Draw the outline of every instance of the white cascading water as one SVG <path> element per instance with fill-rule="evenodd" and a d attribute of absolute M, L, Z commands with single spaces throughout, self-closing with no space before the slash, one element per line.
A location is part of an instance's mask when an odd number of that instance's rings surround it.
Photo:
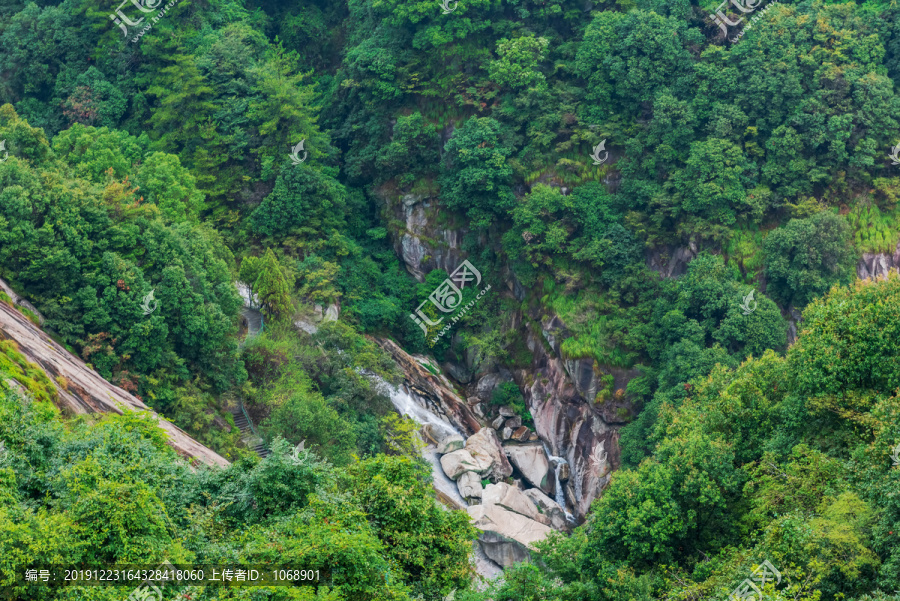
<path fill-rule="evenodd" d="M 429 424 L 442 435 L 457 434 L 465 438 L 456 428 L 429 410 L 418 404 L 405 388 L 405 386 L 396 388 L 387 384 L 384 380 L 372 374 L 365 374 L 376 380 L 399 413 L 409 417 L 421 425 Z M 461 497 L 455 482 L 446 475 L 441 466 L 436 449 L 433 445 L 427 445 L 423 452 L 423 456 L 432 467 L 433 484 L 435 489 L 462 507 L 467 507 L 468 503 Z M 475 544 L 476 572 L 486 579 L 492 579 L 503 573 L 502 569 L 485 555 L 480 546 Z M 237 281 L 236 286 L 244 302 L 245 308 L 254 308 L 254 300 L 251 296 L 249 287 Z M 311 334 L 315 334 L 317 327 L 313 324 L 300 319 L 295 325 Z"/>
<path fill-rule="evenodd" d="M 569 522 L 574 522 L 574 516 L 567 510 L 564 490 L 560 478 L 561 465 L 569 463 L 564 458 L 552 455 L 546 443 L 542 441 L 545 452 L 550 462 L 555 465 L 554 473 L 555 477 L 555 500 L 565 513 L 566 517 Z"/>
<path fill-rule="evenodd" d="M 563 463 L 557 463 L 555 470 L 555 499 L 558 505 L 565 510 L 565 497 L 560 478 L 560 473 Z"/>
<path fill-rule="evenodd" d="M 384 388 L 398 412 L 409 417 L 421 425 L 430 425 L 444 437 L 453 434 L 462 435 L 456 428 L 429 410 L 419 404 L 403 386 L 397 388 L 390 386 L 382 380 Z M 423 451 L 423 457 L 431 464 L 432 468 L 434 486 L 437 490 L 451 499 L 461 507 L 465 507 L 468 505 L 459 493 L 456 483 L 445 474 L 441 466 L 436 449 L 433 445 L 428 445 Z"/>
<path fill-rule="evenodd" d="M 409 417 L 421 425 L 429 424 L 442 435 L 456 434 L 466 438 L 459 431 L 446 421 L 417 402 L 404 386 L 395 388 L 382 381 L 384 388 L 398 412 Z M 423 451 L 423 456 L 432 466 L 433 481 L 435 489 L 455 502 L 461 507 L 465 507 L 469 504 L 461 497 L 455 482 L 446 475 L 442 469 L 436 449 L 433 445 L 428 445 Z M 475 544 L 475 558 L 476 572 L 484 578 L 493 579 L 502 574 L 502 569 L 485 555 L 480 545 Z"/>

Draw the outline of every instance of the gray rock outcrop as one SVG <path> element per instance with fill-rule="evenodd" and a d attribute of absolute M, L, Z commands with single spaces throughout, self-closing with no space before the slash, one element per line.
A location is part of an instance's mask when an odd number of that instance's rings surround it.
<path fill-rule="evenodd" d="M 468 507 L 467 511 L 478 529 L 483 531 L 479 536 L 479 544 L 486 555 L 503 567 L 509 567 L 519 562 L 530 560 L 530 546 L 544 539 L 552 531 L 550 527 L 515 512 L 509 511 L 496 504 L 482 504 Z"/>
<path fill-rule="evenodd" d="M 108 382 L 83 362 L 48 336 L 20 312 L 0 301 L 0 339 L 14 340 L 27 360 L 39 366 L 49 377 L 56 389 L 58 400 L 57 404 L 65 411 L 72 414 L 103 413 L 123 413 L 122 409 L 147 412 L 151 419 L 158 419 L 158 426 L 168 434 L 168 443 L 181 455 L 213 466 L 226 466 L 230 463 L 224 458 L 195 440 L 182 430 L 167 420 L 162 419 L 138 398 L 119 387 Z"/>
<path fill-rule="evenodd" d="M 452 386 L 443 375 L 436 375 L 427 370 L 420 361 L 429 362 L 426 357 L 417 358 L 405 352 L 391 339 L 373 338 L 375 342 L 393 358 L 405 375 L 405 384 L 411 394 L 417 395 L 433 412 L 445 419 L 466 436 L 472 435 L 480 429 L 481 425 L 467 402 L 457 395 Z"/>
<path fill-rule="evenodd" d="M 506 444 L 503 448 L 510 461 L 522 474 L 528 482 L 546 492 L 551 492 L 551 474 L 549 461 L 542 445 L 538 444 L 518 445 L 512 445 Z"/>
<path fill-rule="evenodd" d="M 542 515 L 548 517 L 551 527 L 557 530 L 568 530 L 569 526 L 564 509 L 559 506 L 556 502 L 536 488 L 529 488 L 522 492 L 538 507 Z"/>
<path fill-rule="evenodd" d="M 662 275 L 662 277 L 669 278 L 677 277 L 684 274 L 687 270 L 687 266 L 698 254 L 698 246 L 692 239 L 686 247 L 673 245 L 657 247 L 647 251 L 645 259 L 648 267 Z"/>
<path fill-rule="evenodd" d="M 857 275 L 859 279 L 869 279 L 874 278 L 883 279 L 887 277 L 889 270 L 900 268 L 900 243 L 898 243 L 892 253 L 864 253 L 857 264 Z"/>
<path fill-rule="evenodd" d="M 512 466 L 506 456 L 495 431 L 491 428 L 483 428 L 466 440 L 465 450 L 469 452 L 479 466 L 483 466 L 484 470 L 473 470 L 489 474 L 492 480 L 497 481 L 509 477 L 513 471 Z"/>
<path fill-rule="evenodd" d="M 334 304 L 330 304 L 326 310 L 323 318 L 323 322 L 337 321 L 339 317 L 340 311 L 338 305 Z"/>
<path fill-rule="evenodd" d="M 14 305 L 27 309 L 37 317 L 39 325 L 43 326 L 45 322 L 45 319 L 35 306 L 26 299 L 18 294 L 4 281 L 0 279 L 0 290 L 9 296 Z"/>
<path fill-rule="evenodd" d="M 492 463 L 489 463 L 485 466 L 483 462 L 479 463 L 465 448 L 448 454 L 443 455 L 440 459 L 441 467 L 446 475 L 455 481 L 465 473 L 470 472 L 483 473 L 492 467 Z"/>
<path fill-rule="evenodd" d="M 481 499 L 483 496 L 483 490 L 480 477 L 474 472 L 466 472 L 461 475 L 457 481 L 457 486 L 460 494 L 468 503 L 475 499 Z"/>
<path fill-rule="evenodd" d="M 520 488 L 502 483 L 488 484 L 484 489 L 482 495 L 483 505 L 497 505 L 508 511 L 514 512 L 548 526 L 551 522 L 538 509 L 536 504 Z"/>
<path fill-rule="evenodd" d="M 602 408 L 587 400 L 580 394 L 561 358 L 561 342 L 567 336 L 557 319 L 535 314 L 531 317 L 544 319 L 542 330 L 537 333 L 525 328 L 526 343 L 534 358 L 530 368 L 521 370 L 516 374 L 517 381 L 529 382 L 523 392 L 540 438 L 547 443 L 550 452 L 565 459 L 570 468 L 569 480 L 565 483 L 567 499 L 572 503 L 572 512 L 576 518 L 584 518 L 592 503 L 609 481 L 609 472 L 619 464 L 618 425 L 604 421 Z M 621 383 L 616 383 L 616 388 L 625 388 L 629 375 L 622 374 Z M 551 348 L 549 353 L 545 347 L 548 342 Z"/>
<path fill-rule="evenodd" d="M 494 390 L 503 382 L 508 380 L 498 373 L 489 373 L 480 378 L 476 386 L 476 396 L 484 401 L 490 401 Z"/>
<path fill-rule="evenodd" d="M 436 446 L 436 452 L 440 454 L 447 454 L 464 448 L 465 444 L 465 440 L 460 436 L 456 434 L 453 434 L 442 438 Z"/>
<path fill-rule="evenodd" d="M 448 229 L 440 225 L 435 217 L 439 204 L 436 200 L 423 195 L 413 194 L 399 195 L 380 188 L 375 193 L 384 200 L 392 218 L 404 224 L 402 228 L 389 228 L 396 255 L 401 258 L 407 269 L 419 282 L 423 282 L 426 274 L 435 269 L 443 269 L 450 274 L 465 257 L 460 248 L 462 239 L 466 232 L 464 228 Z"/>

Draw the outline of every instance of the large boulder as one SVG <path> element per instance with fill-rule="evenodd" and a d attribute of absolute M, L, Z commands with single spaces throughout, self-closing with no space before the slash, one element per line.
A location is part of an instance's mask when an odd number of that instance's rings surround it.
<path fill-rule="evenodd" d="M 483 552 L 490 560 L 504 568 L 509 568 L 518 563 L 527 562 L 532 562 L 531 554 L 526 546 L 516 541 L 491 530 L 485 530 L 480 533 L 478 537 L 478 542 Z"/>
<path fill-rule="evenodd" d="M 443 455 L 440 460 L 441 466 L 446 475 L 455 481 L 466 472 L 476 472 L 480 473 L 489 468 L 483 468 L 481 463 L 480 465 L 467 450 L 463 449 L 447 454 Z"/>
<path fill-rule="evenodd" d="M 545 518 L 538 509 L 536 504 L 522 491 L 516 487 L 501 482 L 487 485 L 482 494 L 482 504 L 487 505 L 493 504 L 547 525 L 551 524 L 549 518 Z"/>
<path fill-rule="evenodd" d="M 552 529 L 545 525 L 495 504 L 469 506 L 467 510 L 476 527 L 483 531 L 479 538 L 480 545 L 487 556 L 500 565 L 506 568 L 510 567 L 516 563 L 530 559 L 529 549 L 532 544 L 545 539 Z"/>
<path fill-rule="evenodd" d="M 421 427 L 420 432 L 426 444 L 431 444 L 438 445 L 442 439 L 449 436 L 434 424 L 430 423 L 426 423 Z"/>
<path fill-rule="evenodd" d="M 525 426 L 521 426 L 513 431 L 511 438 L 517 441 L 524 442 L 528 441 L 530 433 L 529 429 Z"/>
<path fill-rule="evenodd" d="M 522 493 L 529 498 L 536 506 L 542 515 L 547 517 L 552 527 L 557 530 L 567 530 L 569 527 L 564 508 L 560 507 L 555 501 L 536 488 L 529 488 Z"/>
<path fill-rule="evenodd" d="M 503 447 L 505 453 L 511 462 L 533 486 L 537 487 L 546 493 L 551 492 L 551 485 L 550 464 L 542 445 L 527 444 L 529 445 L 507 445 Z"/>
<path fill-rule="evenodd" d="M 487 413 L 485 409 L 485 404 L 478 402 L 472 405 L 472 409 L 475 414 L 480 418 L 487 418 Z"/>
<path fill-rule="evenodd" d="M 448 454 L 464 448 L 465 444 L 465 439 L 461 436 L 457 434 L 452 434 L 441 439 L 436 448 L 436 452 L 440 454 Z"/>
<path fill-rule="evenodd" d="M 495 431 L 491 428 L 484 427 L 466 440 L 465 450 L 469 452 L 479 466 L 478 472 L 483 473 L 488 473 L 492 480 L 496 481 L 509 477 L 512 473 L 513 469 L 505 454 Z"/>
<path fill-rule="evenodd" d="M 457 486 L 461 496 L 468 501 L 471 499 L 481 499 L 483 495 L 482 483 L 480 478 L 475 472 L 466 472 L 461 475 L 457 481 Z"/>

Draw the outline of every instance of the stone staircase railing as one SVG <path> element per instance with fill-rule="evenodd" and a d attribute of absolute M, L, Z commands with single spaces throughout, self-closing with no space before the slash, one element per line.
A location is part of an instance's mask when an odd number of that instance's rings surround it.
<path fill-rule="evenodd" d="M 231 410 L 235 425 L 241 432 L 242 438 L 254 452 L 263 458 L 270 454 L 269 449 L 264 445 L 263 440 L 256 429 L 250 417 L 241 401 L 237 401 L 237 407 Z"/>

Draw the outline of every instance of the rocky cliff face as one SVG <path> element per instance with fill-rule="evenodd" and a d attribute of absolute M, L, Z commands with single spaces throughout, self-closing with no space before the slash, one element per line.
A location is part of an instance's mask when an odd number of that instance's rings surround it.
<path fill-rule="evenodd" d="M 856 271 L 858 279 L 885 279 L 890 271 L 900 269 L 900 241 L 892 253 L 863 253 L 857 264 Z M 802 320 L 801 310 L 790 306 L 786 311 L 786 316 L 788 320 L 788 344 L 792 344 L 796 341 L 799 325 Z"/>
<path fill-rule="evenodd" d="M 542 316 L 540 328 L 523 328 L 520 324 L 516 329 L 523 333 L 533 358 L 531 367 L 514 374 L 524 391 L 526 402 L 531 411 L 539 437 L 547 443 L 553 455 L 565 459 L 569 472 L 565 493 L 578 519 L 585 516 L 592 502 L 609 482 L 611 472 L 620 465 L 619 428 L 630 419 L 634 409 L 620 391 L 605 402 L 593 402 L 600 387 L 599 378 L 606 374 L 613 374 L 614 390 L 623 391 L 629 380 L 638 374 L 632 371 L 604 369 L 591 359 L 563 359 L 558 347 L 568 334 L 559 319 L 554 316 Z"/>
<path fill-rule="evenodd" d="M 442 228 L 434 226 L 438 205 L 435 199 L 421 195 L 409 194 L 394 197 L 382 193 L 381 198 L 387 205 L 388 212 L 394 220 L 404 223 L 404 229 L 391 232 L 396 254 L 401 257 L 410 273 L 419 281 L 423 281 L 426 274 L 435 269 L 443 269 L 450 274 L 465 258 L 460 249 L 461 240 L 467 231 L 463 228 Z"/>
<path fill-rule="evenodd" d="M 405 374 L 407 388 L 417 401 L 434 413 L 442 417 L 466 436 L 474 435 L 482 427 L 469 405 L 454 391 L 451 383 L 442 375 L 434 375 L 422 363 L 436 364 L 424 357 L 418 359 L 402 350 L 394 341 L 386 339 L 374 338 L 375 342 L 391 356 Z"/>
<path fill-rule="evenodd" d="M 609 481 L 611 471 L 619 465 L 618 429 L 632 418 L 632 407 L 622 393 L 628 380 L 637 375 L 626 370 L 603 369 L 591 359 L 562 358 L 559 345 L 570 334 L 556 316 L 535 314 L 528 317 L 543 324 L 537 333 L 523 329 L 524 318 L 520 315 L 508 327 L 522 332 L 533 357 L 532 366 L 513 373 L 501 367 L 474 365 L 472 352 L 440 366 L 462 389 L 460 395 L 453 391 L 453 385 L 443 375 L 435 376 L 390 341 L 378 341 L 394 358 L 406 373 L 409 386 L 418 396 L 418 400 L 469 436 L 483 426 L 493 426 L 505 447 L 545 444 L 550 455 L 545 464 L 526 450 L 515 450 L 512 455 L 527 464 L 528 476 L 518 466 L 515 475 L 527 483 L 545 477 L 544 485 L 534 485 L 552 498 L 558 498 L 579 519 L 584 517 L 592 502 Z M 466 230 L 438 226 L 438 205 L 435 199 L 409 194 L 392 197 L 385 193 L 382 197 L 392 218 L 405 226 L 391 233 L 395 249 L 411 274 L 421 281 L 430 270 L 438 268 L 451 272 L 467 257 L 460 249 L 460 242 Z M 495 415 L 487 403 L 494 389 L 504 381 L 514 381 L 522 391 L 533 418 L 536 433 L 521 431 L 522 425 L 503 421 L 511 416 Z M 648 263 L 668 277 L 678 276 L 698 251 L 694 247 L 686 249 L 663 249 L 647 256 Z M 506 270 L 507 294 L 521 302 L 527 293 L 511 272 Z M 601 379 L 606 374 L 614 377 L 613 394 L 600 403 L 594 402 L 603 385 Z M 535 475 L 546 466 L 549 471 L 542 476 Z"/>
<path fill-rule="evenodd" d="M 58 404 L 63 410 L 72 414 L 97 413 L 122 413 L 122 408 L 138 411 L 147 411 L 157 417 L 143 402 L 124 390 L 110 383 L 49 337 L 22 314 L 5 303 L 0 302 L 0 338 L 16 341 L 21 353 L 31 362 L 42 368 L 53 382 L 58 396 Z M 169 443 L 180 455 L 211 465 L 227 466 L 229 462 L 215 452 L 199 443 L 178 427 L 164 419 L 159 419 L 159 426 L 169 435 Z"/>
<path fill-rule="evenodd" d="M 593 360 L 562 360 L 557 346 L 567 333 L 558 318 L 550 317 L 537 333 L 525 330 L 523 334 L 534 358 L 531 367 L 514 372 L 492 366 L 487 373 L 479 372 L 476 366 L 451 362 L 450 373 L 475 374 L 463 388 L 464 400 L 446 377 L 433 375 L 421 364 L 428 359 L 411 357 L 390 340 L 377 340 L 407 374 L 407 386 L 418 395 L 417 402 L 444 418 L 468 437 L 486 426 L 496 432 L 504 452 L 515 468 L 513 476 L 525 487 L 532 487 L 555 499 L 579 520 L 585 516 L 592 502 L 609 482 L 611 471 L 619 466 L 618 429 L 629 420 L 633 411 L 630 403 L 621 394 L 601 403 L 592 402 L 600 385 L 599 378 L 609 371 L 595 366 Z M 488 402 L 495 388 L 507 381 L 515 381 L 522 391 L 534 421 L 535 432 L 523 426 L 520 418 L 502 408 L 491 407 Z M 484 471 L 463 451 L 448 459 L 444 470 L 454 479 L 468 471 Z M 636 373 L 618 369 L 614 375 L 614 389 L 621 390 Z M 523 332 L 521 319 L 511 326 Z"/>
<path fill-rule="evenodd" d="M 898 242 L 893 253 L 864 253 L 857 264 L 857 275 L 859 279 L 882 278 L 886 278 L 889 270 L 895 270 L 900 268 L 900 242 Z"/>
<path fill-rule="evenodd" d="M 592 502 L 609 482 L 611 472 L 619 466 L 618 429 L 634 417 L 633 408 L 624 393 L 627 383 L 638 374 L 632 370 L 616 369 L 599 365 L 591 358 L 569 358 L 561 353 L 561 343 L 571 334 L 559 317 L 534 310 L 526 316 L 517 314 L 513 323 L 502 326 L 521 333 L 532 356 L 531 366 L 513 373 L 501 367 L 474 365 L 472 348 L 439 366 L 462 388 L 460 394 L 448 393 L 453 387 L 447 378 L 433 376 L 416 361 L 405 361 L 400 349 L 388 349 L 408 374 L 421 398 L 469 436 L 481 425 L 493 425 L 505 446 L 516 430 L 491 412 L 487 403 L 493 390 L 503 382 L 514 381 L 523 392 L 540 441 L 546 444 L 550 470 L 557 472 L 548 484 L 535 486 L 552 497 L 557 497 L 557 485 L 564 488 L 565 503 L 578 518 L 583 518 Z M 451 272 L 467 257 L 459 248 L 466 229 L 442 227 L 438 218 L 439 206 L 436 199 L 410 194 L 389 198 L 383 194 L 390 215 L 405 226 L 391 233 L 396 251 L 412 274 L 421 282 L 430 270 L 438 268 Z M 680 277 L 700 251 L 696 242 L 692 241 L 685 246 L 670 245 L 647 250 L 645 259 L 648 266 L 665 278 Z M 858 278 L 885 277 L 889 269 L 900 269 L 900 246 L 899 242 L 893 253 L 864 254 L 857 265 Z M 526 292 L 508 267 L 503 275 L 508 287 L 505 293 L 519 301 L 525 298 Z M 794 341 L 800 317 L 799 311 L 788 307 L 790 343 Z M 531 482 L 518 467 L 516 474 Z M 529 470 L 535 470 L 532 457 Z M 609 389 L 609 375 L 614 381 Z M 522 444 L 536 444 L 525 439 Z M 514 455 L 524 457 L 519 450 Z"/>
<path fill-rule="evenodd" d="M 651 269 L 659 273 L 663 278 L 669 278 L 678 277 L 686 272 L 687 266 L 698 254 L 698 248 L 695 242 L 691 241 L 687 247 L 676 246 L 672 245 L 664 246 L 648 250 L 645 255 L 647 266 Z"/>

